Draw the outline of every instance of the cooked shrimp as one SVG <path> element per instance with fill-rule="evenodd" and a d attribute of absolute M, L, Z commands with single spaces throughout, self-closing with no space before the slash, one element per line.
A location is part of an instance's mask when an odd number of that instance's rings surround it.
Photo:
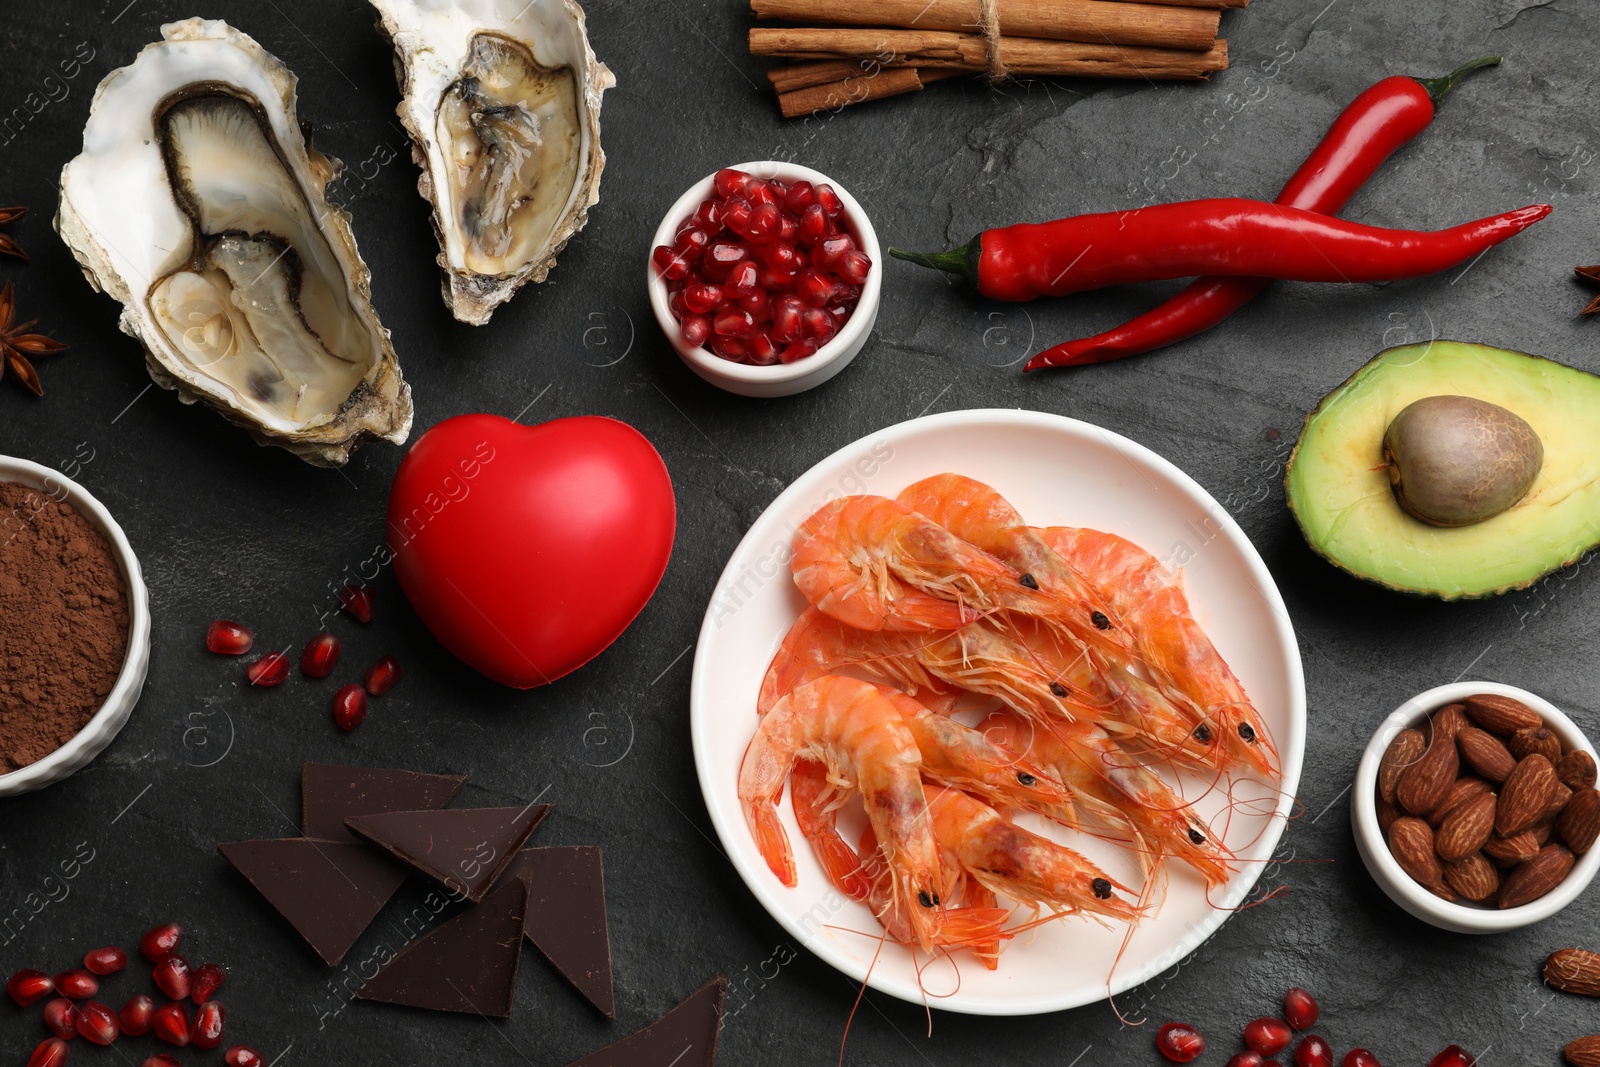
<path fill-rule="evenodd" d="M 804 683 L 829 674 L 855 670 L 881 678 L 921 699 L 950 691 L 948 686 L 931 675 L 917 660 L 914 652 L 925 636 L 888 631 L 868 632 L 848 625 L 809 605 L 790 628 L 766 671 L 758 698 L 757 713 L 763 716 L 776 701 Z"/>
<path fill-rule="evenodd" d="M 1094 530 L 1056 527 L 1041 531 L 1044 540 L 1087 576 L 1130 624 L 1138 642 L 1143 661 L 1163 688 L 1186 695 L 1218 724 L 1230 752 L 1248 767 L 1269 779 L 1277 779 L 1280 761 L 1270 732 L 1239 681 L 1194 618 L 1179 581 L 1157 558 L 1123 537 Z"/>
<path fill-rule="evenodd" d="M 827 676 L 800 687 L 777 702 L 759 724 L 741 763 L 738 792 L 747 822 L 770 869 L 788 887 L 797 884 L 792 849 L 778 815 L 777 804 L 796 759 L 813 758 L 825 764 L 832 783 L 858 790 L 883 848 L 892 875 L 891 909 L 908 922 L 918 944 L 926 948 L 937 942 L 943 910 L 941 899 L 945 889 L 940 857 L 928 822 L 918 747 L 898 708 L 874 684 L 840 676 Z"/>
<path fill-rule="evenodd" d="M 792 569 L 795 582 L 807 599 L 822 611 L 858 629 L 924 631 L 952 629 L 972 620 L 984 611 L 1003 607 L 1023 611 L 1049 612 L 1055 603 L 1047 596 L 1027 586 L 1017 572 L 903 505 L 882 496 L 853 496 L 831 501 L 809 517 L 795 536 Z"/>
<path fill-rule="evenodd" d="M 1041 730 L 1025 717 L 1009 710 L 992 712 L 978 727 L 997 745 L 1024 754 L 1046 767 L 1073 792 L 1116 806 L 1151 845 L 1187 864 L 1213 885 L 1221 885 L 1231 878 L 1233 857 L 1186 802 L 1157 775 L 1126 753 L 1112 736 L 1090 723 L 1065 724 L 1054 731 Z"/>
<path fill-rule="evenodd" d="M 829 783 L 826 765 L 806 758 L 796 762 L 790 777 L 791 801 L 801 833 L 807 840 L 830 881 L 836 888 L 857 900 L 867 900 L 872 886 L 872 874 L 865 870 L 855 851 L 849 847 L 837 830 L 837 810 L 843 796 Z"/>
<path fill-rule="evenodd" d="M 1020 572 L 1024 585 L 1030 583 L 1058 603 L 1046 617 L 1064 627 L 1077 640 L 1119 666 L 1137 660 L 1137 648 L 1113 606 L 1074 567 L 1030 528 L 1014 507 L 989 485 L 957 474 L 945 473 L 919 481 L 900 493 L 897 500 Z"/>
<path fill-rule="evenodd" d="M 941 947 L 968 947 L 976 954 L 987 969 L 996 970 L 1002 942 L 1014 935 L 1002 929 L 1012 913 L 998 907 L 993 894 L 967 878 L 955 892 L 950 903 L 958 905 L 946 908 L 943 924 L 936 944 Z M 901 943 L 908 943 L 909 931 L 903 921 L 890 916 L 885 918 L 892 883 L 887 862 L 878 846 L 872 827 L 869 823 L 862 831 L 859 847 L 860 868 L 869 885 L 867 900 L 883 922 L 890 938 Z"/>
<path fill-rule="evenodd" d="M 1116 895 L 1117 890 L 1132 894 L 1080 854 L 1049 839 L 1006 821 L 992 808 L 956 789 L 929 789 L 929 810 L 940 847 L 966 874 L 991 891 L 1027 905 L 1094 914 L 1132 923 L 1140 917 L 1141 909 Z"/>

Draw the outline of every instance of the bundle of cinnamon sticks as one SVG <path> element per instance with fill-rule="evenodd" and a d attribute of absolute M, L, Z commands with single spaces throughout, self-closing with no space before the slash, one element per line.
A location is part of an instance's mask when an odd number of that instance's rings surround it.
<path fill-rule="evenodd" d="M 749 0 L 757 20 L 806 24 L 789 27 L 756 26 L 749 31 L 750 53 L 791 61 L 768 72 L 785 117 L 793 117 L 920 90 L 926 83 L 962 74 L 985 73 L 995 80 L 1013 75 L 1093 76 L 1110 78 L 1199 80 L 1228 67 L 1227 41 L 1218 37 L 1222 9 L 1245 6 L 1249 0 Z"/>

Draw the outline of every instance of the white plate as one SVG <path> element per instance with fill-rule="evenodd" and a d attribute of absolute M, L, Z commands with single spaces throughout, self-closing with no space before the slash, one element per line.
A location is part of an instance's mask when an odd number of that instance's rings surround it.
<path fill-rule="evenodd" d="M 1305 732 L 1304 682 L 1297 644 L 1281 598 L 1257 552 L 1220 504 L 1170 462 L 1118 434 L 1065 417 L 1015 410 L 975 410 L 930 416 L 887 428 L 840 450 L 801 476 L 760 516 L 733 554 L 717 585 L 700 632 L 691 690 L 691 734 L 700 782 L 711 820 L 731 861 L 760 903 L 802 944 L 853 979 L 908 1001 L 971 1014 L 1026 1015 L 1083 1006 L 1140 984 L 1179 962 L 1220 926 L 1249 892 L 1277 844 L 1300 776 Z M 786 889 L 769 870 L 745 825 L 736 790 L 738 765 L 756 724 L 754 708 L 764 670 L 804 602 L 788 575 L 791 533 L 823 502 L 842 495 L 866 493 L 893 496 L 912 482 L 947 470 L 994 485 L 1034 525 L 1083 525 L 1125 535 L 1162 558 L 1181 563 L 1185 586 L 1196 616 L 1246 688 L 1277 741 L 1284 766 L 1281 794 L 1244 779 L 1235 796 L 1262 798 L 1253 813 L 1234 811 L 1224 838 L 1242 857 L 1239 874 L 1209 902 L 1199 878 L 1174 865 L 1165 905 L 1136 929 L 1124 951 L 1122 931 L 1075 918 L 1054 922 L 1014 940 L 992 973 L 968 953 L 932 962 L 889 944 L 873 963 L 880 927 L 868 908 L 833 891 L 797 829 L 788 803 L 780 805 L 798 865 L 798 886 Z M 1114 876 L 1136 877 L 1130 861 L 1114 847 L 1023 816 L 1028 825 L 1081 849 Z M 1215 791 L 1197 800 L 1196 811 L 1213 819 L 1227 804 Z"/>

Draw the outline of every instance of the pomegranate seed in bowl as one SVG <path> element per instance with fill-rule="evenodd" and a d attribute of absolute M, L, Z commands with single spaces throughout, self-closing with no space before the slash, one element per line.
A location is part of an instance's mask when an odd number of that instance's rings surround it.
<path fill-rule="evenodd" d="M 1291 987 L 1285 994 L 1283 1006 L 1283 1017 L 1294 1030 L 1304 1031 L 1315 1025 L 1321 1015 L 1317 1000 L 1305 989 L 1298 987 Z"/>
<path fill-rule="evenodd" d="M 1193 1027 L 1186 1024 L 1173 1022 L 1163 1025 L 1157 1034 L 1156 1045 L 1160 1054 L 1170 1061 L 1180 1063 L 1187 1063 L 1198 1057 L 1205 1050 L 1205 1042 L 1201 1034 Z"/>
<path fill-rule="evenodd" d="M 15 973 L 6 984 L 7 994 L 21 1007 L 27 1007 L 45 998 L 55 991 L 54 983 L 49 976 L 40 971 L 32 969 L 23 969 Z"/>
<path fill-rule="evenodd" d="M 140 941 L 141 954 L 152 963 L 159 963 L 175 952 L 182 933 L 182 927 L 176 923 L 169 922 L 156 927 L 144 934 Z"/>
<path fill-rule="evenodd" d="M 119 972 L 126 968 L 128 961 L 127 954 L 121 949 L 113 946 L 90 951 L 84 958 L 84 967 L 97 976 L 105 976 Z"/>

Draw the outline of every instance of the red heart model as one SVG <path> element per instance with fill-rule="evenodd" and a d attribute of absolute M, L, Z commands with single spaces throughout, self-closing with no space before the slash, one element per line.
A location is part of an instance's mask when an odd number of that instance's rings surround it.
<path fill-rule="evenodd" d="M 529 428 L 495 415 L 473 414 L 450 418 L 423 434 L 406 455 L 392 485 L 388 510 L 388 538 L 399 583 L 425 624 L 452 653 L 490 678 L 521 689 L 547 683 L 578 668 L 611 644 L 641 610 L 658 585 L 670 556 L 675 528 L 675 501 L 667 468 L 650 442 L 626 423 L 597 416 L 563 418 Z"/>

